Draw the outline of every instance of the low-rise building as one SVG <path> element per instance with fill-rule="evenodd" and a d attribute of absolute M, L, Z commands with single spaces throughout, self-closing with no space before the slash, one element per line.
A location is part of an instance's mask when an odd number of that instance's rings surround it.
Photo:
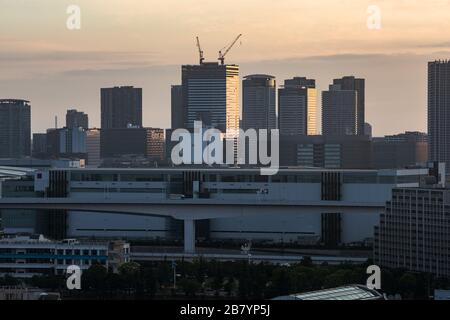
<path fill-rule="evenodd" d="M 73 239 L 67 239 L 60 241 L 54 241 L 47 239 L 41 235 L 19 235 L 4 236 L 0 241 L 0 276 L 9 275 L 15 277 L 31 277 L 35 275 L 62 275 L 66 273 L 68 266 L 73 265 L 79 266 L 83 271 L 93 265 L 98 264 L 116 271 L 118 269 L 116 263 L 124 263 L 129 261 L 130 248 L 128 243 L 122 242 L 115 244 L 104 242 L 84 242 Z"/>

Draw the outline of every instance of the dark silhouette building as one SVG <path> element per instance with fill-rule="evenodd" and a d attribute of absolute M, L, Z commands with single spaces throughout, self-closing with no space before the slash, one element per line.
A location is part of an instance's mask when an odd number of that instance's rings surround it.
<path fill-rule="evenodd" d="M 126 128 L 132 126 L 142 127 L 142 88 L 135 88 L 131 86 L 124 86 L 126 87 L 103 88 L 101 90 L 101 129 Z"/>
<path fill-rule="evenodd" d="M 243 78 L 243 100 L 242 123 L 242 127 L 244 130 L 253 129 L 265 129 L 267 130 L 276 129 L 276 82 L 275 77 L 268 75 L 256 75 L 249 75 Z"/>
<path fill-rule="evenodd" d="M 317 93 L 314 79 L 308 79 L 304 77 L 296 77 L 284 81 L 284 87 L 278 90 L 278 126 L 281 135 L 313 135 L 317 134 L 316 120 L 317 106 Z"/>
<path fill-rule="evenodd" d="M 77 111 L 76 109 L 72 109 L 67 111 L 66 116 L 66 127 L 71 129 L 76 128 L 80 128 L 80 127 L 86 130 L 89 128 L 88 115 L 83 112 Z"/>
<path fill-rule="evenodd" d="M 443 162 L 450 163 L 450 60 L 428 62 L 428 124 L 429 146 L 429 161 L 436 161 Z"/>
<path fill-rule="evenodd" d="M 0 158 L 20 158 L 30 156 L 31 152 L 31 109 L 29 101 L 14 99 L 0 99 Z"/>

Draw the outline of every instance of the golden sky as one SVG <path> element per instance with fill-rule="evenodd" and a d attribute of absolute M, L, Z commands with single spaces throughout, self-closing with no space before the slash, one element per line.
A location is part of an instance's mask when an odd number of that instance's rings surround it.
<path fill-rule="evenodd" d="M 46 100 L 36 92 L 22 91 L 11 85 L 11 80 L 27 80 L 54 77 L 70 72 L 83 72 L 97 70 L 125 70 L 191 63 L 197 63 L 197 50 L 195 46 L 195 35 L 200 37 L 207 60 L 215 60 L 219 49 L 230 43 L 237 34 L 243 33 L 242 41 L 228 54 L 227 61 L 245 66 L 264 61 L 285 61 L 315 57 L 340 56 L 367 57 L 371 55 L 423 55 L 425 64 L 428 56 L 437 56 L 448 59 L 450 48 L 450 0 L 217 0 L 0 0 L 0 96 L 20 94 L 34 100 L 37 105 L 56 111 L 57 103 L 67 104 L 68 98 L 59 102 Z M 77 4 L 81 10 L 81 30 L 71 31 L 66 28 L 67 6 Z M 381 11 L 381 30 L 368 30 L 367 23 L 369 5 L 377 5 Z M 98 113 L 96 101 L 74 101 L 73 105 L 88 104 L 87 108 Z M 169 104 L 166 94 L 147 103 Z M 145 95 L 158 95 L 145 87 L 149 84 L 136 82 L 145 89 Z M 369 65 L 364 75 L 370 83 L 371 70 Z M 330 81 L 324 78 L 320 86 L 325 88 Z M 274 68 L 271 72 L 278 76 L 285 75 Z M 161 115 L 166 118 L 161 125 L 167 125 L 168 115 Z M 317 70 L 319 81 L 323 70 Z M 293 76 L 303 75 L 299 69 Z M 98 85 L 110 83 L 103 79 Z M 393 131 L 386 128 L 379 132 Z M 267 72 L 246 68 L 250 71 Z M 165 83 L 168 89 L 172 83 Z M 91 115 L 94 120 L 99 115 Z M 384 126 L 380 119 L 380 129 Z M 45 127 L 46 123 L 36 127 Z"/>

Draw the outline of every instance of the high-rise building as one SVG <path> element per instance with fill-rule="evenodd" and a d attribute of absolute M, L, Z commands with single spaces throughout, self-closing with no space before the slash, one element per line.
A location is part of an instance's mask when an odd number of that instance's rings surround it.
<path fill-rule="evenodd" d="M 302 77 L 296 77 L 284 81 L 284 86 L 278 90 L 278 126 L 280 131 L 280 135 L 313 135 L 317 134 L 316 114 L 317 104 L 317 92 L 315 84 L 315 80 Z"/>
<path fill-rule="evenodd" d="M 171 88 L 171 129 L 185 128 L 185 110 L 183 106 L 183 85 L 173 85 Z"/>
<path fill-rule="evenodd" d="M 126 87 L 103 88 L 101 90 L 101 129 L 122 128 L 126 128 L 131 125 L 132 126 L 142 127 L 142 88 L 135 88 L 131 86 L 124 86 Z"/>
<path fill-rule="evenodd" d="M 239 106 L 239 66 L 235 65 L 220 65 L 217 63 L 205 63 L 198 65 L 186 65 L 182 66 L 183 106 L 186 110 L 185 117 L 185 127 L 191 130 L 194 126 L 194 121 L 198 120 L 203 122 L 204 126 L 209 127 L 213 127 L 230 134 L 236 133 L 239 128 L 240 109 Z"/>
<path fill-rule="evenodd" d="M 340 84 L 329 85 L 329 91 L 322 91 L 322 129 L 323 135 L 330 136 L 358 135 L 358 95 L 356 90 L 344 90 Z"/>
<path fill-rule="evenodd" d="M 30 156 L 31 150 L 31 109 L 29 101 L 13 99 L 0 99 L 0 158 L 20 158 Z"/>
<path fill-rule="evenodd" d="M 437 161 L 450 163 L 450 77 L 450 60 L 446 60 L 442 61 L 428 62 L 428 124 L 429 146 L 429 161 Z"/>
<path fill-rule="evenodd" d="M 89 128 L 88 117 L 88 115 L 83 112 L 78 111 L 75 109 L 70 109 L 72 110 L 67 110 L 66 117 L 66 127 L 71 129 L 76 128 L 80 128 L 80 127 L 86 130 Z"/>
<path fill-rule="evenodd" d="M 265 129 L 267 130 L 276 129 L 276 82 L 275 77 L 268 75 L 263 75 L 257 74 L 244 77 L 243 84 L 243 99 L 242 122 L 242 127 L 244 130 L 253 129 Z"/>
<path fill-rule="evenodd" d="M 101 133 L 100 129 L 94 129 L 88 129 L 86 132 L 86 145 L 87 161 L 87 165 L 90 167 L 98 167 L 101 165 L 100 148 L 100 141 L 101 141 L 100 137 Z"/>
<path fill-rule="evenodd" d="M 404 269 L 414 272 L 430 273 L 437 277 L 450 277 L 450 190 L 440 185 L 438 187 L 432 186 L 422 186 L 418 188 L 393 188 L 392 193 L 392 198 L 386 205 L 385 213 L 380 216 L 380 224 L 375 229 L 375 244 L 374 257 L 375 263 L 382 267 Z"/>
<path fill-rule="evenodd" d="M 353 76 L 346 76 L 339 79 L 334 79 L 333 82 L 334 85 L 340 85 L 341 90 L 349 90 L 356 91 L 357 95 L 357 110 L 356 115 L 357 113 L 356 121 L 357 135 L 364 135 L 365 115 L 365 79 L 360 78 L 356 78 Z"/>

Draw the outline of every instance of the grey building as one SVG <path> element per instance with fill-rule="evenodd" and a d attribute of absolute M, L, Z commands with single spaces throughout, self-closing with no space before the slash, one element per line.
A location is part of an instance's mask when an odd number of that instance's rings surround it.
<path fill-rule="evenodd" d="M 47 148 L 47 153 L 50 158 L 56 159 L 61 158 L 82 159 L 86 159 L 87 155 L 86 144 L 86 130 L 80 127 L 71 129 L 70 128 L 48 129 L 46 134 Z"/>
<path fill-rule="evenodd" d="M 0 99 L 0 158 L 20 158 L 30 156 L 31 152 L 31 109 L 29 101 L 14 99 Z"/>
<path fill-rule="evenodd" d="M 425 133 L 417 132 L 406 132 L 401 134 L 387 136 L 380 138 L 373 138 L 373 167 L 379 169 L 384 169 L 403 168 L 411 166 L 420 165 L 426 163 L 428 158 L 428 138 Z"/>
<path fill-rule="evenodd" d="M 185 124 L 185 110 L 183 106 L 183 85 L 173 85 L 171 88 L 171 129 L 184 128 Z"/>
<path fill-rule="evenodd" d="M 101 91 L 101 129 L 122 128 L 126 128 L 131 125 L 132 126 L 142 127 L 142 88 L 135 88 L 131 86 L 123 86 L 125 87 L 102 88 Z"/>
<path fill-rule="evenodd" d="M 101 158 L 119 158 L 125 156 L 136 156 L 145 157 L 157 161 L 161 161 L 165 159 L 164 146 L 164 130 L 157 128 L 125 128 L 121 129 L 102 129 L 100 134 L 101 144 Z"/>
<path fill-rule="evenodd" d="M 32 140 L 33 145 L 32 152 L 32 156 L 35 158 L 39 158 L 44 159 L 48 157 L 47 150 L 47 134 L 45 133 L 34 133 L 33 136 L 33 142 Z"/>
<path fill-rule="evenodd" d="M 83 112 L 78 111 L 75 109 L 70 109 L 72 110 L 67 110 L 66 117 L 66 127 L 71 129 L 76 128 L 80 128 L 80 127 L 86 130 L 90 127 L 89 126 L 88 115 Z"/>
<path fill-rule="evenodd" d="M 322 131 L 325 136 L 333 136 L 358 135 L 358 96 L 356 90 L 344 90 L 340 84 L 334 84 L 329 86 L 329 91 L 322 91 Z"/>
<path fill-rule="evenodd" d="M 182 88 L 183 105 L 185 109 L 185 128 L 192 129 L 196 120 L 202 121 L 205 126 L 217 128 L 224 132 L 236 132 L 239 128 L 240 111 L 239 104 L 239 66 L 235 65 L 220 65 L 217 63 L 204 63 L 200 65 L 182 65 Z"/>
<path fill-rule="evenodd" d="M 281 135 L 313 135 L 317 134 L 316 120 L 317 106 L 317 93 L 314 79 L 308 79 L 304 77 L 295 77 L 284 81 L 284 86 L 278 90 L 278 127 Z"/>
<path fill-rule="evenodd" d="M 242 122 L 242 127 L 244 130 L 253 129 L 265 129 L 267 130 L 276 129 L 276 82 L 275 77 L 268 75 L 261 75 L 257 74 L 244 77 L 243 84 L 243 99 Z"/>
<path fill-rule="evenodd" d="M 326 168 L 359 169 L 370 169 L 373 167 L 372 162 L 372 142 L 369 137 L 361 136 L 325 136 L 321 135 L 311 136 L 294 136 L 284 135 L 280 137 L 280 164 L 283 166 L 296 166 Z"/>
<path fill-rule="evenodd" d="M 339 85 L 342 90 L 347 90 L 356 91 L 357 95 L 357 110 L 356 115 L 357 113 L 356 121 L 357 135 L 364 135 L 365 115 L 365 79 L 360 78 L 356 78 L 353 76 L 346 76 L 339 79 L 334 79 L 333 82 L 334 85 Z"/>
<path fill-rule="evenodd" d="M 385 213 L 381 215 L 379 227 L 375 227 L 375 247 L 374 258 L 377 264 L 383 267 L 406 269 L 413 272 L 421 272 L 430 273 L 437 277 L 450 277 L 450 190 L 442 187 L 424 186 L 419 188 L 394 188 L 392 192 L 392 198 L 386 205 Z"/>
<path fill-rule="evenodd" d="M 428 124 L 429 146 L 429 161 L 437 161 L 450 163 L 450 76 L 450 60 L 428 62 Z"/>

